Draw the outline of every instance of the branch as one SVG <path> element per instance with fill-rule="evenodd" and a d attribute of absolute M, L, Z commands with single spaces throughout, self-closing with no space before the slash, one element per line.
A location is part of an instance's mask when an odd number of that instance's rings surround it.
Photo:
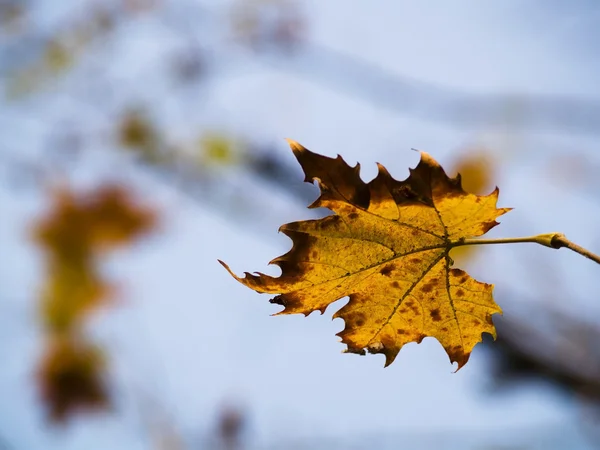
<path fill-rule="evenodd" d="M 513 238 L 478 239 L 462 239 L 456 242 L 451 243 L 449 248 L 468 245 L 506 244 L 517 243 L 536 243 L 554 249 L 567 248 L 599 264 L 600 264 L 600 256 L 568 240 L 564 234 L 560 233 L 547 233 L 534 236 Z"/>
<path fill-rule="evenodd" d="M 552 238 L 551 243 L 552 248 L 559 249 L 564 247 L 576 252 L 585 257 L 599 264 L 600 264 L 600 256 L 591 252 L 588 250 L 574 243 L 569 240 L 562 234 L 558 233 Z"/>

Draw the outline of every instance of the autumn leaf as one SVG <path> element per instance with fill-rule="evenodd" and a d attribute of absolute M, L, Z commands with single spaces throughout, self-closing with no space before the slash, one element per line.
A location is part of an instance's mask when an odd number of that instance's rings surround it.
<path fill-rule="evenodd" d="M 50 268 L 47 279 L 41 294 L 40 316 L 47 330 L 57 333 L 63 333 L 68 332 L 72 329 L 90 312 L 107 303 L 113 291 L 113 287 L 100 277 L 95 268 L 88 265 L 73 266 L 64 264 L 59 264 Z"/>
<path fill-rule="evenodd" d="M 157 218 L 152 209 L 139 205 L 123 186 L 109 184 L 80 196 L 68 189 L 61 189 L 55 192 L 53 208 L 36 225 L 33 231 L 33 237 L 46 251 L 51 257 L 54 264 L 82 265 L 99 252 L 129 243 L 138 235 L 146 233 L 155 226 Z"/>
<path fill-rule="evenodd" d="M 351 168 L 339 155 L 334 159 L 313 153 L 294 141 L 289 141 L 293 151 L 304 171 L 307 183 L 317 179 L 321 194 L 309 208 L 326 207 L 335 214 L 320 219 L 289 223 L 279 229 L 293 240 L 293 247 L 289 252 L 271 261 L 282 269 L 281 277 L 246 273 L 243 278 L 236 276 L 225 263 L 219 261 L 238 281 L 257 292 L 277 294 L 270 302 L 285 306 L 279 314 L 324 312 L 328 305 L 348 295 L 350 301 L 333 316 L 345 320 L 345 329 L 338 334 L 350 353 L 383 353 L 386 358 L 385 366 L 392 363 L 403 346 L 411 342 L 419 343 L 426 337 L 437 338 L 459 370 L 466 362 L 484 332 L 496 336 L 491 316 L 502 311 L 492 298 L 492 285 L 476 281 L 463 271 L 453 267 L 448 252 L 467 238 L 481 236 L 497 224 L 495 219 L 511 209 L 496 207 L 498 188 L 485 197 L 471 194 L 462 190 L 460 175 L 450 179 L 439 164 L 427 153 L 422 152 L 420 162 L 405 181 L 396 181 L 381 164 L 377 177 L 367 184 L 359 176 L 360 165 Z"/>
<path fill-rule="evenodd" d="M 50 418 L 56 422 L 64 421 L 72 414 L 82 409 L 102 410 L 109 406 L 109 396 L 103 380 L 105 369 L 104 355 L 99 348 L 85 341 L 85 321 L 91 312 L 108 303 L 115 289 L 102 275 L 98 258 L 110 250 L 129 244 L 155 227 L 158 217 L 154 210 L 137 202 L 125 187 L 108 183 L 84 194 L 64 188 L 56 191 L 50 210 L 36 222 L 32 233 L 35 241 L 44 251 L 47 264 L 47 276 L 41 293 L 40 314 L 46 332 L 47 346 L 38 369 L 38 381 L 44 406 L 48 409 Z"/>
<path fill-rule="evenodd" d="M 49 417 L 56 422 L 62 422 L 75 410 L 98 410 L 107 408 L 110 404 L 106 386 L 102 378 L 105 362 L 102 352 L 94 346 L 76 339 L 62 337 L 55 340 L 46 352 L 38 370 L 38 378 L 44 403 L 48 409 Z"/>
<path fill-rule="evenodd" d="M 92 192 L 78 195 L 67 189 L 56 191 L 53 206 L 49 212 L 36 223 L 33 232 L 34 239 L 43 249 L 46 255 L 48 264 L 48 277 L 42 292 L 41 315 L 48 329 L 61 333 L 71 328 L 84 314 L 93 310 L 106 301 L 112 292 L 112 287 L 101 277 L 97 268 L 97 257 L 106 251 L 132 242 L 135 238 L 148 232 L 155 226 L 157 219 L 156 214 L 149 208 L 139 205 L 122 186 L 109 184 L 101 186 Z"/>

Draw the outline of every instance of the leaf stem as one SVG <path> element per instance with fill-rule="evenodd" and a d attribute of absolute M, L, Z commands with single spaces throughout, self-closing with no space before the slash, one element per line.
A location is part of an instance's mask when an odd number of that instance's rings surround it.
<path fill-rule="evenodd" d="M 519 243 L 536 243 L 554 249 L 567 248 L 599 264 L 600 264 L 600 256 L 568 240 L 564 234 L 560 233 L 547 233 L 534 236 L 511 238 L 479 239 L 461 239 L 450 244 L 450 248 L 461 246 L 470 245 L 506 244 Z"/>

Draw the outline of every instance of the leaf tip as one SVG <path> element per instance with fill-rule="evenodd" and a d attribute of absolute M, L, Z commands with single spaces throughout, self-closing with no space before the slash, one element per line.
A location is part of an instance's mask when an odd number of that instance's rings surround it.
<path fill-rule="evenodd" d="M 301 152 L 307 149 L 301 145 L 301 144 L 296 141 L 289 138 L 285 138 L 291 149 L 295 152 Z"/>
<path fill-rule="evenodd" d="M 244 283 L 243 279 L 237 276 L 230 268 L 226 263 L 219 259 L 216 260 L 227 270 L 230 275 L 238 281 L 242 283 Z"/>
<path fill-rule="evenodd" d="M 458 365 L 456 369 L 453 373 L 457 373 L 461 368 L 465 366 L 468 361 L 470 357 L 470 352 L 468 353 L 464 353 L 459 356 L 457 355 L 455 360 L 452 356 L 451 359 L 451 363 L 457 362 Z"/>
<path fill-rule="evenodd" d="M 219 259 L 216 260 L 230 273 L 232 273 L 232 272 L 227 264 L 223 261 Z"/>
<path fill-rule="evenodd" d="M 439 163 L 428 153 L 423 151 L 419 151 L 421 158 L 420 163 L 431 167 L 439 167 Z"/>
<path fill-rule="evenodd" d="M 395 360 L 399 352 L 399 349 L 393 348 L 384 348 L 382 352 L 383 353 L 385 357 L 385 361 L 384 368 L 386 368 L 392 364 Z"/>

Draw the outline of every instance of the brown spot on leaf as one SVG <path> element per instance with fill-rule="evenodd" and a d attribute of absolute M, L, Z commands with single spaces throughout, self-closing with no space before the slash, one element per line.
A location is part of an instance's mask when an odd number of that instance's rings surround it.
<path fill-rule="evenodd" d="M 414 264 L 419 264 L 421 263 L 421 259 L 419 258 L 412 258 L 411 257 L 410 262 Z"/>
<path fill-rule="evenodd" d="M 435 320 L 436 322 L 441 320 L 441 316 L 440 313 L 439 308 L 437 308 L 432 310 L 431 309 L 430 315 L 434 322 Z"/>
<path fill-rule="evenodd" d="M 359 327 L 364 325 L 366 318 L 366 316 L 362 313 L 358 313 L 353 317 L 352 321 L 353 320 L 356 326 L 360 326 Z"/>
<path fill-rule="evenodd" d="M 406 301 L 406 306 L 412 310 L 413 314 L 418 315 L 420 314 L 420 311 L 418 307 L 415 303 L 415 302 L 411 300 L 407 302 Z"/>
<path fill-rule="evenodd" d="M 460 269 L 453 268 L 449 270 L 450 275 L 457 277 L 465 273 Z"/>
<path fill-rule="evenodd" d="M 456 296 L 459 297 L 463 297 L 464 295 L 464 291 L 462 289 L 458 289 L 456 293 Z"/>
<path fill-rule="evenodd" d="M 442 327 L 441 330 L 443 332 L 447 332 L 448 330 L 448 328 L 446 327 Z"/>
<path fill-rule="evenodd" d="M 394 266 L 390 264 L 383 267 L 380 271 L 381 274 L 385 276 L 390 276 L 390 273 L 393 271 L 394 267 Z"/>
<path fill-rule="evenodd" d="M 434 287 L 435 286 L 430 283 L 426 284 L 421 287 L 421 291 L 425 293 L 428 293 L 432 291 Z"/>
<path fill-rule="evenodd" d="M 397 334 L 398 334 L 402 335 L 406 333 L 407 332 L 403 329 L 397 329 Z"/>
<path fill-rule="evenodd" d="M 348 215 L 348 217 L 352 220 L 354 220 L 358 218 L 358 214 L 355 212 L 353 212 Z"/>
<path fill-rule="evenodd" d="M 426 336 L 425 334 L 421 333 L 420 333 L 416 335 L 415 340 L 418 343 L 416 344 L 420 344 Z"/>
<path fill-rule="evenodd" d="M 397 288 L 399 288 L 399 283 L 396 281 L 394 281 L 391 283 L 392 287 Z"/>
<path fill-rule="evenodd" d="M 314 259 L 316 259 L 318 255 L 318 252 L 315 250 L 314 249 L 311 253 L 311 257 Z"/>

